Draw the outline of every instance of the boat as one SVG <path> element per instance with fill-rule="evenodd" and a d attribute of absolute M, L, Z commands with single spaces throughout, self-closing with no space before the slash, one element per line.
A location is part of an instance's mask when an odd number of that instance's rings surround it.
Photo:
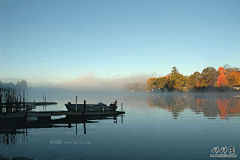
<path fill-rule="evenodd" d="M 236 98 L 234 99 L 240 99 L 240 95 L 237 95 L 232 97 Z"/>
<path fill-rule="evenodd" d="M 112 103 L 108 105 L 104 104 L 101 102 L 100 102 L 97 104 L 85 104 L 85 112 L 101 112 L 112 111 L 116 111 L 118 106 L 117 105 L 117 100 L 114 101 L 116 102 L 112 102 Z M 68 111 L 76 111 L 76 104 L 71 104 L 73 103 L 69 102 L 66 104 L 65 105 Z M 77 112 L 83 112 L 84 110 L 84 104 L 77 104 Z"/>

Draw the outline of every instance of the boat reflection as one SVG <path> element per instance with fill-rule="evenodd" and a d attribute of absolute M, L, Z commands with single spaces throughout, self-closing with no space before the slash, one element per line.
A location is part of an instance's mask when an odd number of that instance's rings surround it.
<path fill-rule="evenodd" d="M 233 96 L 223 97 L 225 96 L 216 97 L 218 96 L 212 97 L 195 95 L 185 94 L 171 95 L 173 94 L 164 94 L 166 95 L 156 96 L 149 96 L 146 101 L 147 105 L 152 108 L 160 108 L 165 109 L 172 113 L 172 114 L 175 119 L 186 109 L 190 109 L 196 113 L 194 114 L 202 114 L 207 117 L 211 119 L 215 119 L 218 115 L 221 119 L 226 119 L 227 117 L 240 116 L 240 99 L 236 98 Z"/>
<path fill-rule="evenodd" d="M 76 129 L 76 136 L 78 133 L 78 129 L 79 125 L 83 124 L 83 134 L 87 134 L 87 124 L 96 123 L 100 123 L 101 120 L 112 120 L 114 124 L 118 122 L 118 116 L 122 117 L 121 118 L 121 123 L 123 123 L 123 115 L 115 115 L 113 116 L 96 116 L 92 117 L 92 116 L 81 118 L 83 117 L 80 118 L 76 116 L 68 116 L 65 118 L 49 120 L 50 121 L 39 121 L 41 122 L 36 121 L 32 122 L 26 121 L 18 121 L 16 124 L 16 121 L 10 120 L 11 121 L 6 120 L 6 119 L 0 122 L 0 145 L 13 145 L 17 143 L 23 143 L 28 141 L 27 137 L 30 132 L 29 131 L 30 129 L 41 128 L 70 128 L 75 127 Z"/>

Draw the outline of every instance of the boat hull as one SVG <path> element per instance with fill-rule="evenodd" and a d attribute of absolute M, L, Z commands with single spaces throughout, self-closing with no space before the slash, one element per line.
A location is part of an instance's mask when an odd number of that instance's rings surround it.
<path fill-rule="evenodd" d="M 101 112 L 112 111 L 116 111 L 118 106 L 114 106 L 113 104 L 113 106 L 99 105 L 86 105 L 85 108 L 85 112 Z M 66 107 L 68 111 L 76 111 L 76 104 L 65 104 Z M 83 112 L 84 108 L 84 105 L 82 104 L 77 104 L 77 112 Z"/>

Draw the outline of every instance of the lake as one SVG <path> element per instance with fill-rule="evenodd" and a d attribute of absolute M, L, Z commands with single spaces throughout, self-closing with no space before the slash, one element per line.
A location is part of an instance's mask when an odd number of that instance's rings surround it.
<path fill-rule="evenodd" d="M 39 101 L 43 101 L 43 94 L 47 97 L 47 101 L 57 102 L 57 105 L 39 106 L 33 110 L 40 111 L 66 110 L 64 104 L 68 102 L 75 103 L 75 97 L 78 96 L 78 103 L 83 103 L 84 99 L 88 103 L 92 103 L 103 102 L 108 104 L 116 99 L 118 102 L 118 110 L 121 110 L 121 103 L 123 103 L 123 109 L 126 113 L 117 117 L 110 117 L 88 121 L 85 123 L 73 123 L 70 128 L 65 124 L 58 124 L 53 127 L 39 128 L 16 129 L 17 133 L 5 132 L 1 129 L 0 140 L 0 155 L 8 158 L 21 157 L 50 160 L 81 159 L 102 159 L 106 160 L 119 159 L 129 159 L 133 160 L 150 159 L 223 159 L 210 157 L 210 155 L 220 156 L 221 155 L 237 157 L 228 159 L 238 159 L 240 155 L 240 140 L 239 136 L 240 130 L 240 99 L 233 97 L 239 94 L 239 92 L 227 93 L 146 93 L 115 91 L 77 91 L 58 89 L 52 89 L 50 90 L 42 88 L 37 90 L 29 89 L 28 94 L 28 99 Z M 52 117 L 53 120 L 61 117 Z"/>

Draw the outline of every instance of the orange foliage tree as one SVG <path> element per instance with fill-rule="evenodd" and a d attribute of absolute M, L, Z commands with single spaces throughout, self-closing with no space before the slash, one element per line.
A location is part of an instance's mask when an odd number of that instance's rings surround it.
<path fill-rule="evenodd" d="M 157 80 L 157 78 L 149 78 L 146 83 L 147 87 L 150 89 L 154 88 L 156 84 L 155 83 Z"/>
<path fill-rule="evenodd" d="M 227 78 L 230 85 L 231 86 L 236 85 L 240 85 L 240 72 L 238 71 L 230 71 L 230 72 Z"/>
<path fill-rule="evenodd" d="M 201 86 L 200 80 L 197 80 L 196 83 L 196 87 L 198 88 L 202 87 Z"/>
<path fill-rule="evenodd" d="M 217 82 L 218 86 L 218 87 L 222 87 L 227 86 L 229 85 L 228 81 L 226 77 L 226 71 L 223 67 L 219 67 L 218 70 L 219 74 Z"/>

